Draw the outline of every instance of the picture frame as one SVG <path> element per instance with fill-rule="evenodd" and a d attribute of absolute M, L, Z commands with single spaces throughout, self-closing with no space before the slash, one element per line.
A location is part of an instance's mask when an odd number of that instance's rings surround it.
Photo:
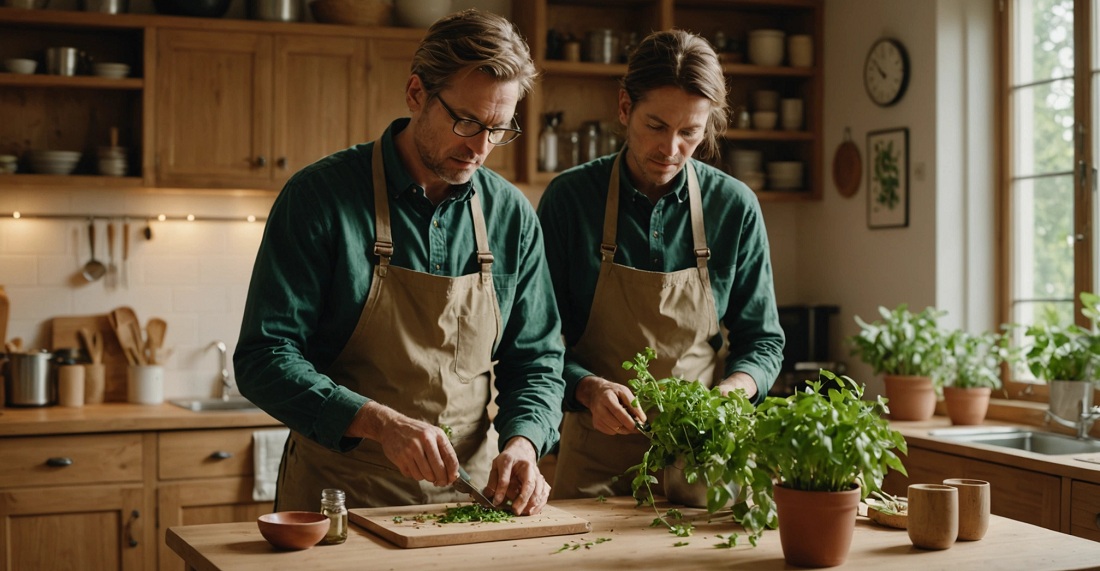
<path fill-rule="evenodd" d="M 908 128 L 894 128 L 868 132 L 867 137 L 868 178 L 867 207 L 867 224 L 871 229 L 908 227 L 909 221 L 909 181 Z"/>

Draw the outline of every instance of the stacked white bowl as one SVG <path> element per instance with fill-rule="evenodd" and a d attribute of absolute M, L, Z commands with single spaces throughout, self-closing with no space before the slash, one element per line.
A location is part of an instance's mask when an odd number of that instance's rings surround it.
<path fill-rule="evenodd" d="M 93 70 L 95 75 L 101 77 L 118 79 L 127 77 L 130 72 L 130 66 L 124 63 L 104 62 L 100 62 L 93 65 Z"/>
<path fill-rule="evenodd" d="M 0 154 L 0 174 L 7 174 L 16 173 L 18 166 L 18 158 L 14 155 L 4 154 Z"/>
<path fill-rule="evenodd" d="M 29 152 L 29 161 L 33 171 L 40 174 L 65 175 L 71 174 L 75 169 L 82 155 L 80 151 L 48 150 L 33 150 Z"/>
<path fill-rule="evenodd" d="M 18 74 L 33 74 L 37 67 L 37 61 L 32 59 L 20 58 L 10 58 L 4 60 L 4 67 L 8 72 Z"/>
<path fill-rule="evenodd" d="M 767 66 L 779 66 L 784 60 L 784 42 L 785 34 L 782 30 L 770 29 L 758 29 L 749 32 L 749 39 L 748 52 L 750 62 L 756 65 Z"/>
<path fill-rule="evenodd" d="M 127 162 L 126 149 L 122 147 L 100 147 L 98 150 L 98 170 L 101 175 L 121 177 L 127 175 L 128 166 Z"/>
<path fill-rule="evenodd" d="M 772 161 L 767 164 L 767 175 L 769 187 L 776 190 L 789 190 L 802 188 L 803 168 L 803 163 L 800 161 Z"/>
<path fill-rule="evenodd" d="M 757 150 L 735 149 L 728 154 L 727 161 L 727 167 L 731 175 L 743 182 L 753 190 L 763 190 L 765 179 L 762 169 L 762 152 Z"/>

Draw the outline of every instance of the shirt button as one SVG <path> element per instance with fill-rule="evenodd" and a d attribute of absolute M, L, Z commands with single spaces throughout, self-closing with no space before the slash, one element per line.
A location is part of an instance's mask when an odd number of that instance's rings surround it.
<path fill-rule="evenodd" d="M 440 226 L 438 219 L 433 219 L 433 226 L 437 228 L 441 227 Z"/>
<path fill-rule="evenodd" d="M 440 264 L 435 264 L 435 268 L 436 270 L 440 270 L 441 266 Z"/>
<path fill-rule="evenodd" d="M 653 261 L 654 264 L 656 264 L 660 262 L 660 259 L 658 258 L 654 258 Z"/>
<path fill-rule="evenodd" d="M 655 238 L 659 237 L 659 233 L 658 231 L 654 231 L 653 233 L 653 237 Z"/>

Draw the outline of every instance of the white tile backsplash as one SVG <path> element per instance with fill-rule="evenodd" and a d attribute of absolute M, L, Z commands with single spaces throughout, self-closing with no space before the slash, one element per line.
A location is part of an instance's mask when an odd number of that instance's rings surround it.
<path fill-rule="evenodd" d="M 267 217 L 273 194 L 235 194 L 177 190 L 165 191 L 80 189 L 4 189 L 0 189 L 0 280 L 12 302 L 8 338 L 21 337 L 28 348 L 48 348 L 52 317 L 102 314 L 121 306 L 132 306 L 142 323 L 155 316 L 168 322 L 165 398 L 216 395 L 218 390 L 218 352 L 211 345 L 219 339 L 227 345 L 230 357 L 235 347 L 255 253 L 262 237 L 264 223 L 243 221 L 246 216 Z M 113 254 L 120 273 L 122 263 L 122 215 L 131 215 L 129 285 L 110 288 L 105 280 L 87 283 L 80 272 L 90 255 L 86 215 L 96 215 L 96 259 L 109 264 L 105 216 L 111 216 L 117 232 Z M 240 217 L 240 221 L 210 221 L 201 217 Z M 154 234 L 149 241 L 142 234 L 148 220 Z M 200 219 L 192 222 L 173 219 L 194 213 Z M 33 215 L 66 215 L 74 218 L 37 218 Z M 172 219 L 158 222 L 154 216 L 164 213 Z M 18 210 L 26 217 L 15 220 L 9 215 Z"/>

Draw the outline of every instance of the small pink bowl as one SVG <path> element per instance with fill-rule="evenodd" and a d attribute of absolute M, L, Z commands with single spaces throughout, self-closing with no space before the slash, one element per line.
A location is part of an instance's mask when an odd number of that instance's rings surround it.
<path fill-rule="evenodd" d="M 330 527 L 330 522 L 327 516 L 316 512 L 294 511 L 285 511 L 266 514 L 259 517 L 257 523 L 262 536 L 275 547 L 288 550 L 302 550 L 311 548 L 324 538 Z"/>

